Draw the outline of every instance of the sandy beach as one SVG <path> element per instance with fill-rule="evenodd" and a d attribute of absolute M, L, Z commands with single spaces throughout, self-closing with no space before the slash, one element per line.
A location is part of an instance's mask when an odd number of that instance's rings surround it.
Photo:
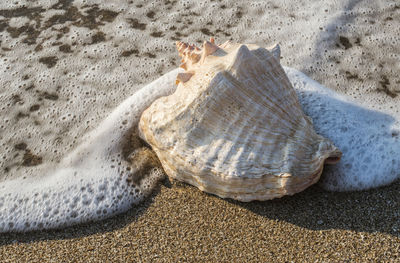
<path fill-rule="evenodd" d="M 125 99 L 153 80 L 178 67 L 180 61 L 173 42 L 181 40 L 199 44 L 213 35 L 220 44 L 227 40 L 264 46 L 280 43 L 282 50 L 281 65 L 296 68 L 327 87 L 358 100 L 368 102 L 371 109 L 399 112 L 391 106 L 399 103 L 400 5 L 395 1 L 337 1 L 323 4 L 313 1 L 147 1 L 98 1 L 91 3 L 69 0 L 0 2 L 0 143 L 0 183 L 15 179 L 40 179 L 45 168 L 56 164 L 69 152 L 79 146 L 84 135 L 95 128 Z M 189 185 L 165 179 L 145 201 L 125 212 L 100 221 L 86 223 L 55 230 L 46 230 L 22 233 L 0 233 L 0 262 L 396 262 L 400 260 L 400 182 L 370 190 L 350 192 L 329 192 L 316 185 L 299 194 L 269 201 L 244 203 L 223 199 L 204 193 Z"/>
<path fill-rule="evenodd" d="M 205 194 L 190 186 L 165 181 L 153 196 L 139 207 L 134 207 L 126 213 L 103 221 L 86 224 L 55 231 L 44 231 L 22 234 L 2 234 L 0 240 L 1 262 L 208 262 L 397 262 L 400 257 L 400 227 L 399 220 L 400 202 L 398 193 L 400 189 L 400 183 L 370 191 L 351 193 L 332 193 L 324 191 L 315 186 L 295 196 L 264 202 L 243 203 L 221 199 L 217 197 Z"/>

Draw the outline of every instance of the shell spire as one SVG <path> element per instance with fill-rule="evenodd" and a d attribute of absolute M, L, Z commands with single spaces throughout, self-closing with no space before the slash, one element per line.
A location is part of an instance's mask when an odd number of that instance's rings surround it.
<path fill-rule="evenodd" d="M 201 53 L 201 49 L 200 49 L 194 45 L 189 45 L 188 43 L 182 42 L 178 41 L 180 42 L 176 42 L 177 50 L 178 48 L 179 55 L 182 59 L 181 61 L 185 63 L 186 63 L 189 61 L 192 63 L 196 63 L 200 59 Z"/>
<path fill-rule="evenodd" d="M 177 49 L 182 63 L 180 67 L 190 72 L 185 73 L 181 73 L 177 78 L 176 83 L 177 84 L 181 82 L 187 82 L 194 73 L 193 71 L 193 65 L 200 61 L 201 65 L 204 61 L 206 57 L 214 53 L 219 47 L 215 43 L 215 39 L 211 37 L 209 41 L 204 41 L 202 48 L 200 48 L 194 45 L 179 41 L 176 42 Z"/>

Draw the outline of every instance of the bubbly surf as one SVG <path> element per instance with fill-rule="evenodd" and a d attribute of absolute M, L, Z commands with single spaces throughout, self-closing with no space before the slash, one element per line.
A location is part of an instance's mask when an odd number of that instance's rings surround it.
<path fill-rule="evenodd" d="M 143 200 L 153 189 L 164 174 L 156 169 L 138 184 L 132 185 L 127 183 L 128 177 L 135 177 L 135 170 L 130 170 L 131 164 L 122 156 L 123 147 L 131 133 L 135 131 L 141 114 L 155 99 L 172 93 L 176 87 L 174 83 L 177 73 L 181 70 L 175 69 L 139 90 L 121 104 L 95 129 L 82 138 L 82 143 L 58 163 L 41 170 L 47 172 L 43 175 L 25 179 L 19 178 L 2 181 L 0 185 L 0 232 L 37 230 L 64 227 L 94 220 L 100 220 L 126 211 Z M 343 151 L 342 159 L 337 165 L 327 166 L 320 183 L 325 189 L 339 191 L 368 189 L 388 184 L 399 178 L 399 169 L 400 163 L 395 157 L 400 154 L 399 133 L 399 116 L 393 112 L 387 113 L 371 110 L 348 97 L 344 96 L 324 87 L 301 72 L 291 68 L 284 67 L 297 93 L 305 113 L 312 118 L 316 131 L 330 139 Z"/>

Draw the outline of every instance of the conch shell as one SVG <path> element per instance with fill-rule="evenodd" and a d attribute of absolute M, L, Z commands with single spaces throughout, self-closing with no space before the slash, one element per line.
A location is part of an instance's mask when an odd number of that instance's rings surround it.
<path fill-rule="evenodd" d="M 225 43 L 218 47 L 212 39 L 203 43 L 202 49 L 177 41 L 177 47 L 186 71 L 177 76 L 177 88 L 174 94 L 158 99 L 142 114 L 139 125 L 140 136 L 149 144 L 156 153 L 169 177 L 194 185 L 203 191 L 217 195 L 223 198 L 230 198 L 242 201 L 265 200 L 294 194 L 303 190 L 318 181 L 322 172 L 324 163 L 334 163 L 340 160 L 341 153 L 331 141 L 319 135 L 314 131 L 311 120 L 303 113 L 294 89 L 279 62 L 280 52 L 279 45 L 268 50 L 255 45 Z"/>

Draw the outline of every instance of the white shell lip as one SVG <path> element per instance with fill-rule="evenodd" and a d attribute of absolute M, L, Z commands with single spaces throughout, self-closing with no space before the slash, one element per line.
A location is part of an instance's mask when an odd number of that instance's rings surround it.
<path fill-rule="evenodd" d="M 177 80 L 179 84 L 174 94 L 157 100 L 142 114 L 139 127 L 141 137 L 149 143 L 158 156 L 167 175 L 172 178 L 191 184 L 206 192 L 225 198 L 230 198 L 246 202 L 254 200 L 267 200 L 297 193 L 305 189 L 319 180 L 325 163 L 335 163 L 340 160 L 341 152 L 327 139 L 315 133 L 310 120 L 302 111 L 295 92 L 280 63 L 280 48 L 278 44 L 267 50 L 256 45 L 227 43 L 219 46 L 213 41 L 205 42 L 202 50 L 179 41 L 177 45 L 186 69 L 185 75 L 180 75 Z M 194 53 L 197 57 L 193 60 Z"/>

